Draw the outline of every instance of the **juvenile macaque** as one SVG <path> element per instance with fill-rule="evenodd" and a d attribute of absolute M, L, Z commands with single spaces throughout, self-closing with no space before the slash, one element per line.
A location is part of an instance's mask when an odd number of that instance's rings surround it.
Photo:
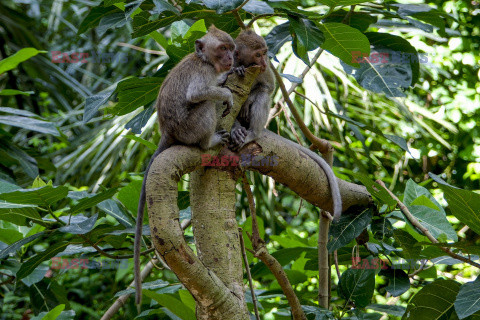
<path fill-rule="evenodd" d="M 254 83 L 247 99 L 242 106 L 238 116 L 231 130 L 231 136 L 232 142 L 230 146 L 231 150 L 239 150 L 245 145 L 257 138 L 263 130 L 268 119 L 268 115 L 271 99 L 270 97 L 274 89 L 274 76 L 272 71 L 269 66 L 267 58 L 267 47 L 264 39 L 253 31 L 249 29 L 240 33 L 235 40 L 236 47 L 235 56 L 235 71 L 243 76 L 245 67 L 255 66 L 260 66 L 261 71 Z"/>
<path fill-rule="evenodd" d="M 196 52 L 188 55 L 171 70 L 161 86 L 156 103 L 158 117 L 161 133 L 161 139 L 158 147 L 151 159 L 144 174 L 137 215 L 134 251 L 136 302 L 137 306 L 141 303 L 140 254 L 144 209 L 146 199 L 145 190 L 145 185 L 149 169 L 154 159 L 162 152 L 173 145 L 186 145 L 197 146 L 204 150 L 208 150 L 221 144 L 226 145 L 229 140 L 230 134 L 224 130 L 215 132 L 217 120 L 216 107 L 217 103 L 222 102 L 227 105 L 227 111 L 233 105 L 233 97 L 231 91 L 226 88 L 219 87 L 220 79 L 232 68 L 234 60 L 235 43 L 230 35 L 212 26 L 204 37 L 195 41 L 195 48 Z"/>
<path fill-rule="evenodd" d="M 250 93 L 246 101 L 243 105 L 235 122 L 232 128 L 230 149 L 235 151 L 240 149 L 248 143 L 258 138 L 260 134 L 264 129 L 268 118 L 270 103 L 270 97 L 274 89 L 274 76 L 273 72 L 270 68 L 267 58 L 267 47 L 264 39 L 251 30 L 246 30 L 241 32 L 235 40 L 236 45 L 234 71 L 241 75 L 244 74 L 244 68 L 256 65 L 261 67 L 261 72 L 254 83 Z M 306 148 L 300 147 L 300 150 L 307 155 L 319 165 L 327 177 L 332 195 L 334 216 L 337 221 L 342 213 L 342 202 L 337 180 L 331 168 L 323 158 Z M 294 143 L 287 140 L 290 145 Z"/>

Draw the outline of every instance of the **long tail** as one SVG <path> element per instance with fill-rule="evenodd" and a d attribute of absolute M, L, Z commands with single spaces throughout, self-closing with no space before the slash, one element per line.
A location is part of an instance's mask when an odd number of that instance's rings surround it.
<path fill-rule="evenodd" d="M 140 256 L 142 235 L 144 212 L 146 197 L 145 187 L 148 174 L 151 165 L 156 157 L 162 152 L 171 146 L 171 143 L 167 139 L 166 135 L 162 135 L 159 146 L 153 155 L 145 171 L 141 189 L 139 202 L 138 205 L 135 236 L 134 247 L 134 267 L 135 289 L 136 290 L 135 297 L 135 301 L 138 308 L 141 304 L 142 294 L 142 284 L 140 266 Z"/>
<path fill-rule="evenodd" d="M 306 154 L 319 165 L 324 172 L 327 177 L 329 184 L 332 196 L 333 202 L 333 207 L 334 219 L 336 222 L 340 218 L 342 211 L 342 203 L 341 196 L 338 184 L 337 179 L 334 174 L 332 169 L 324 159 L 315 153 L 310 150 L 306 148 L 302 147 L 300 150 Z"/>

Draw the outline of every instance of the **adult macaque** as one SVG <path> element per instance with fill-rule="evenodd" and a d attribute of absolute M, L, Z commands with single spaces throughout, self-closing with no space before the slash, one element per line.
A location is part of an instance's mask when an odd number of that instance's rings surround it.
<path fill-rule="evenodd" d="M 146 169 L 142 185 L 137 215 L 134 251 L 136 302 L 138 306 L 141 302 L 140 253 L 144 210 L 146 198 L 145 191 L 145 185 L 149 169 L 154 159 L 162 152 L 174 144 L 197 146 L 204 150 L 213 148 L 221 144 L 226 145 L 229 140 L 230 134 L 224 130 L 215 132 L 217 120 L 216 106 L 219 101 L 227 105 L 227 111 L 233 105 L 233 97 L 231 91 L 226 88 L 219 87 L 220 78 L 232 68 L 234 60 L 235 43 L 230 35 L 216 28 L 212 24 L 207 34 L 195 42 L 195 53 L 189 54 L 173 68 L 165 79 L 160 89 L 156 104 L 161 136 L 159 146 L 152 157 Z"/>
<path fill-rule="evenodd" d="M 243 105 L 235 122 L 232 128 L 230 149 L 236 151 L 240 149 L 248 143 L 258 138 L 260 134 L 263 130 L 267 122 L 270 104 L 270 97 L 274 89 L 274 76 L 273 72 L 270 68 L 267 58 L 267 48 L 265 40 L 260 36 L 256 34 L 253 30 L 248 29 L 241 32 L 235 40 L 236 45 L 234 71 L 241 75 L 244 74 L 244 68 L 256 65 L 261 67 L 261 72 L 252 86 L 250 93 L 246 101 Z M 335 219 L 338 220 L 342 211 L 342 202 L 337 180 L 331 168 L 323 158 L 306 148 L 300 146 L 300 150 L 307 155 L 318 164 L 325 173 L 329 183 L 333 201 L 333 210 Z M 297 144 L 294 145 L 299 148 Z"/>

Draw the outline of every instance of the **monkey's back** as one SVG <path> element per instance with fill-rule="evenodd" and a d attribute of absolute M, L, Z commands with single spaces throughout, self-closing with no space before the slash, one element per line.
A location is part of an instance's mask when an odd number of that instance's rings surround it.
<path fill-rule="evenodd" d="M 181 60 L 169 73 L 165 79 L 160 89 L 156 104 L 159 124 L 162 132 L 170 132 L 174 131 L 185 122 L 188 116 L 189 110 L 195 106 L 187 101 L 187 90 L 194 80 L 193 85 L 205 86 L 215 81 L 216 77 L 212 76 L 215 72 L 213 66 L 199 58 L 195 53 L 191 53 Z"/>

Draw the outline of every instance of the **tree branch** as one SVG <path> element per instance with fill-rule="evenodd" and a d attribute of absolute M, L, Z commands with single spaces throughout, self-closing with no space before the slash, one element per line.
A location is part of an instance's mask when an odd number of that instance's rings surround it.
<path fill-rule="evenodd" d="M 384 188 L 391 196 L 397 203 L 398 206 L 407 219 L 417 228 L 433 243 L 439 243 L 439 241 L 412 215 L 406 205 L 402 202 L 394 195 L 392 191 L 389 190 L 381 180 L 375 181 Z M 450 256 L 454 258 L 469 264 L 480 269 L 480 264 L 475 262 L 470 259 L 452 252 L 450 248 L 444 247 L 438 247 Z"/>

